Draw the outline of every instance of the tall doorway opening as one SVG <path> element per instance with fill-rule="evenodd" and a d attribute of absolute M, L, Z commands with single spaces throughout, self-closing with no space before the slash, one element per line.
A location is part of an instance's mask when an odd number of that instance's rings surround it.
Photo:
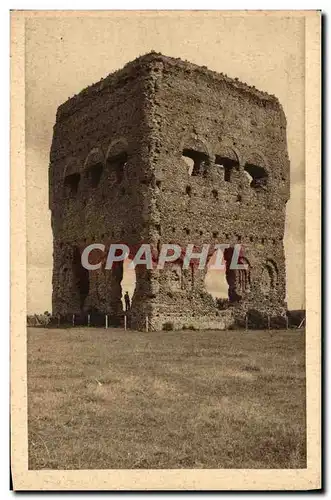
<path fill-rule="evenodd" d="M 207 267 L 207 271 L 204 282 L 206 291 L 213 297 L 215 301 L 218 306 L 223 304 L 225 305 L 228 301 L 229 285 L 227 281 L 226 274 L 225 265 L 223 269 L 212 269 L 212 266 L 215 265 L 217 251 L 215 251 L 210 258 Z"/>
<path fill-rule="evenodd" d="M 122 300 L 123 310 L 128 312 L 131 309 L 133 296 L 135 291 L 136 285 L 136 272 L 134 268 L 129 267 L 132 261 L 131 259 L 127 258 L 123 263 L 123 276 L 121 282 Z M 127 303 L 127 299 L 125 298 L 126 292 L 128 292 L 129 304 Z"/>

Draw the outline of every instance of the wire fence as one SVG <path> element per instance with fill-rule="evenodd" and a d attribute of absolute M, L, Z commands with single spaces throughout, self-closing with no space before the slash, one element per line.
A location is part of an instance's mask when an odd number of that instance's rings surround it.
<path fill-rule="evenodd" d="M 132 317 L 129 310 L 120 315 L 103 314 L 97 313 L 76 314 L 61 316 L 62 315 L 53 316 L 48 313 L 41 315 L 31 315 L 27 317 L 27 325 L 37 327 L 61 328 L 76 327 L 92 327 L 111 328 L 118 327 L 126 330 L 131 329 L 133 323 L 135 330 L 150 332 L 158 330 L 152 318 L 148 315 L 137 318 L 132 322 Z M 305 311 L 296 311 L 295 314 L 290 311 L 285 315 L 274 316 L 274 315 L 263 314 L 256 310 L 252 310 L 239 318 L 236 318 L 231 329 L 257 330 L 286 329 L 300 329 L 306 327 L 306 320 Z M 165 322 L 162 329 L 167 330 L 173 330 L 174 326 L 172 322 Z"/>

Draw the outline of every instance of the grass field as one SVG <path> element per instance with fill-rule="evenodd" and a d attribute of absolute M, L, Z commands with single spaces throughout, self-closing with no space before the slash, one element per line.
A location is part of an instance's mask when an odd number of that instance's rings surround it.
<path fill-rule="evenodd" d="M 305 333 L 299 330 L 258 332 L 230 331 L 226 332 L 200 331 L 145 333 L 115 329 L 96 329 L 92 328 L 56 329 L 28 328 L 28 391 L 29 469 L 181 468 L 306 468 L 305 413 Z"/>

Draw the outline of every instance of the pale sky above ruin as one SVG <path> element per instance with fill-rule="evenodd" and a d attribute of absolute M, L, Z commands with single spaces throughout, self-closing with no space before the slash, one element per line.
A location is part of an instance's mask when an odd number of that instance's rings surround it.
<path fill-rule="evenodd" d="M 81 13 L 73 13 L 69 16 L 26 19 L 26 153 L 27 189 L 28 279 L 28 313 L 42 312 L 51 308 L 52 252 L 52 236 L 48 206 L 48 175 L 49 153 L 57 107 L 68 98 L 144 53 L 154 50 L 173 57 L 179 57 L 239 79 L 262 90 L 277 96 L 283 106 L 287 119 L 288 150 L 291 163 L 291 197 L 287 205 L 286 218 L 285 247 L 287 263 L 287 299 L 289 308 L 301 308 L 304 304 L 304 279 L 305 265 L 304 244 L 305 232 L 304 215 L 305 203 L 304 102 L 305 97 L 304 76 L 304 18 L 296 17 L 226 15 L 220 13 L 196 12 L 190 15 L 182 12 L 142 12 L 138 15 L 131 12 L 113 12 L 107 17 L 82 17 Z M 122 285 L 131 292 L 130 277 L 126 273 Z M 216 289 L 219 276 L 210 278 L 210 287 Z M 269 230 L 272 234 L 272 220 Z"/>

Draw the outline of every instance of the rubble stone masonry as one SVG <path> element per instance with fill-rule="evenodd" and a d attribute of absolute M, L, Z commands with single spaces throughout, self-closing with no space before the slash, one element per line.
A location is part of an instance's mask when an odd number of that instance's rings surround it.
<path fill-rule="evenodd" d="M 247 263 L 247 270 L 232 270 L 227 266 L 226 276 L 229 286 L 229 301 L 222 309 L 218 308 L 213 298 L 206 292 L 204 282 L 206 270 L 192 266 L 185 271 L 179 261 L 161 270 L 149 270 L 142 266 L 136 267 L 136 284 L 130 315 L 131 328 L 144 329 L 147 315 L 153 328 L 161 329 L 166 322 L 172 322 L 175 329 L 190 326 L 197 328 L 227 328 L 236 316 L 242 316 L 252 308 L 274 315 L 285 313 L 285 260 L 283 244 L 286 202 L 289 198 L 290 166 L 287 150 L 285 114 L 277 98 L 234 79 L 193 64 L 152 52 L 139 58 L 73 97 L 58 108 L 50 156 L 49 179 L 49 205 L 51 210 L 54 241 L 53 256 L 53 315 L 107 314 L 120 322 L 123 315 L 121 282 L 123 274 L 123 264 L 119 263 L 110 270 L 89 271 L 82 267 L 80 259 L 83 250 L 89 243 L 124 243 L 135 249 L 142 243 L 150 243 L 157 251 L 163 243 L 176 243 L 185 248 L 191 242 L 199 249 L 205 243 L 241 243 L 243 250 L 241 262 Z"/>

